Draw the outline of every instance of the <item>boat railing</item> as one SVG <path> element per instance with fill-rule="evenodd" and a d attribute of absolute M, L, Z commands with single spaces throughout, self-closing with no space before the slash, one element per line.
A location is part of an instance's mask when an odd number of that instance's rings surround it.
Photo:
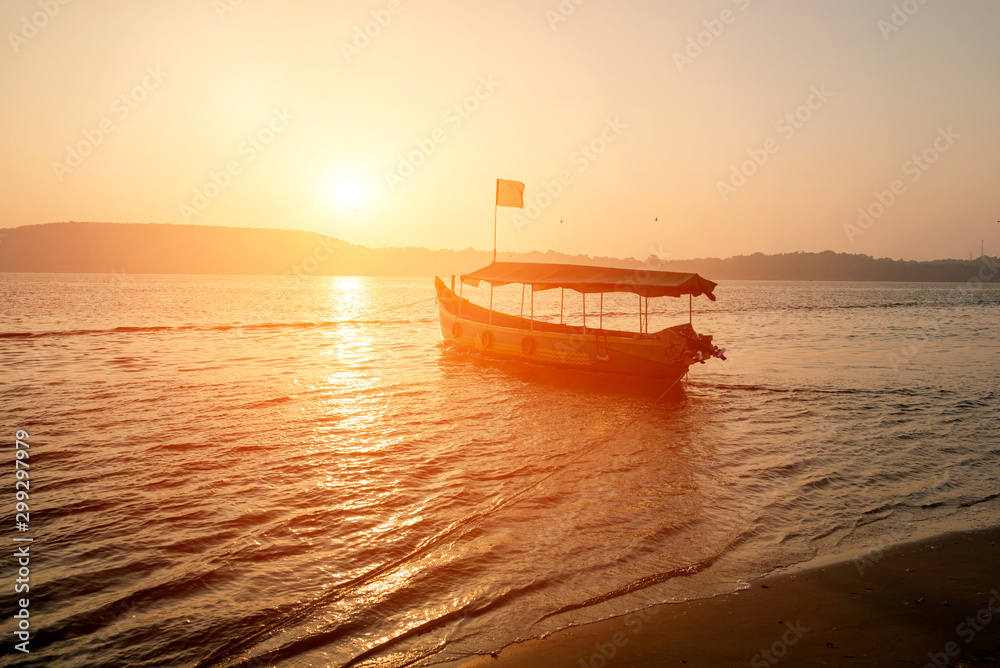
<path fill-rule="evenodd" d="M 508 327 L 533 331 L 588 336 L 630 338 L 636 340 L 658 340 L 663 338 L 662 333 L 672 329 L 676 330 L 683 325 L 677 325 L 652 332 L 649 331 L 649 308 L 648 299 L 639 295 L 639 331 L 607 329 L 603 328 L 604 309 L 603 293 L 598 293 L 600 297 L 600 311 L 598 315 L 598 328 L 587 326 L 586 296 L 583 292 L 583 326 L 575 326 L 564 323 L 564 298 L 560 293 L 560 323 L 550 322 L 534 316 L 534 294 L 532 289 L 529 317 L 523 318 L 524 304 L 524 289 L 522 288 L 521 316 L 504 313 L 492 310 L 492 284 L 490 289 L 491 299 L 489 308 L 478 305 L 463 297 L 460 284 L 458 295 L 454 291 L 455 280 L 453 275 L 451 291 L 442 281 L 440 285 L 442 289 L 439 297 L 445 304 L 448 311 L 465 320 L 489 326 Z M 683 327 L 690 329 L 690 303 L 689 305 L 689 323 L 685 323 Z"/>

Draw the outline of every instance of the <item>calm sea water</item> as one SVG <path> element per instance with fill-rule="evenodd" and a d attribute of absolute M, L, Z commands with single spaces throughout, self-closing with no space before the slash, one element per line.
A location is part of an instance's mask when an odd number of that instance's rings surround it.
<path fill-rule="evenodd" d="M 1000 523 L 998 392 L 1000 289 L 936 284 L 722 282 L 716 303 L 695 300 L 694 325 L 729 349 L 729 361 L 695 366 L 683 386 L 657 401 L 663 386 L 484 361 L 442 349 L 434 301 L 385 310 L 434 297 L 430 279 L 218 277 L 0 274 L 2 415 L 7 462 L 0 465 L 4 657 L 9 666 L 421 666 L 498 648 L 517 640 L 655 604 L 733 591 L 760 576 L 791 564 L 925 534 Z M 31 536 L 30 655 L 13 651 L 13 536 Z M 13 441 L 18 428 L 30 433 L 30 530 L 15 531 Z M 687 301 L 653 300 L 652 329 L 687 321 Z M 606 298 L 605 325 L 638 327 L 633 298 Z M 535 312 L 558 316 L 558 292 L 535 295 Z M 519 312 L 517 287 L 496 292 L 500 307 Z M 570 320 L 581 320 L 579 296 L 566 295 Z M 597 299 L 590 299 L 588 325 L 597 319 Z"/>

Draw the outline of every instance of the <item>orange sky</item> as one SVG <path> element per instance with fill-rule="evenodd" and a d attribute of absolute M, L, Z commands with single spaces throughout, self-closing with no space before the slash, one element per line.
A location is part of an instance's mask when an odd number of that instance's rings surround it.
<path fill-rule="evenodd" d="M 538 210 L 500 209 L 499 249 L 678 258 L 828 249 L 911 259 L 966 257 L 986 239 L 986 253 L 1000 253 L 1000 168 L 1000 4 L 994 0 L 651 1 L 553 0 L 507 2 L 379 0 L 362 2 L 231 0 L 7 0 L 1 5 L 4 151 L 0 152 L 2 227 L 67 220 L 209 224 L 313 230 L 369 246 L 491 247 L 495 178 L 525 181 L 525 196 Z"/>

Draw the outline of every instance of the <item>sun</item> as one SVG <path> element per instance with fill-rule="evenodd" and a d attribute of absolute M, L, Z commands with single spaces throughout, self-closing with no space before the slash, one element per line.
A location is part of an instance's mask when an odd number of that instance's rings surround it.
<path fill-rule="evenodd" d="M 357 211 L 368 201 L 369 190 L 364 181 L 355 177 L 340 177 L 329 181 L 326 190 L 326 197 L 330 204 L 353 211 Z"/>

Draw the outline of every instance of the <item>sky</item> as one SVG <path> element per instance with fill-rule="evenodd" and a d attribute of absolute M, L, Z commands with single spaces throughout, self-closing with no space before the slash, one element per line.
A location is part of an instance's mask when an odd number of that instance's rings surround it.
<path fill-rule="evenodd" d="M 310 230 L 364 245 L 491 249 L 496 215 L 498 250 L 672 259 L 823 250 L 918 260 L 957 258 L 1000 253 L 1000 39 L 1000 3 L 995 0 L 660 0 L 370 1 L 256 0 L 6 0 L 0 7 L 3 150 L 0 154 L 0 227 L 67 221 L 192 224 Z M 525 183 L 525 208 L 494 207 L 497 177 Z"/>

